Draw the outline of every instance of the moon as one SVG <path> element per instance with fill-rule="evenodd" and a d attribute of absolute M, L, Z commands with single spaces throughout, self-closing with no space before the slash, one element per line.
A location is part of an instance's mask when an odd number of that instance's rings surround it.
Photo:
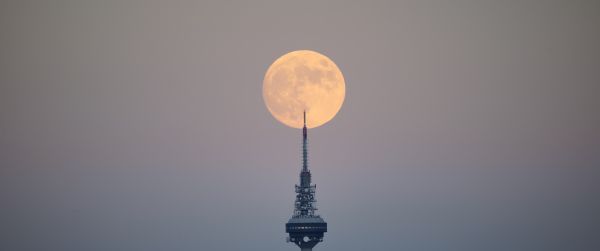
<path fill-rule="evenodd" d="M 263 83 L 263 98 L 268 109 L 275 119 L 288 126 L 295 128 L 303 128 L 303 112 L 306 111 L 306 121 L 308 129 L 318 127 L 333 119 L 343 104 L 345 96 L 345 80 L 338 66 L 329 57 L 314 51 L 304 50 L 290 52 L 280 57 L 271 64 L 265 75 Z"/>

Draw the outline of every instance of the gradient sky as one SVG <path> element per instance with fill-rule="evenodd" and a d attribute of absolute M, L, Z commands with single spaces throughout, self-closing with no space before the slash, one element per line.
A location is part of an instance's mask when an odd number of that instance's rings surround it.
<path fill-rule="evenodd" d="M 315 250 L 484 250 L 489 251 L 576 250 L 600 250 L 600 1 L 585 1 L 341 1 L 16 1 L 0 2 L 0 250 L 299 250 L 285 241 L 284 224 L 291 215 L 300 162 L 301 132 L 278 123 L 267 111 L 261 95 L 263 75 L 273 60 L 292 50 L 311 49 L 331 57 L 345 74 L 347 91 L 344 106 L 330 123 L 309 131 L 310 159 L 320 212 L 329 224 L 329 232 Z"/>

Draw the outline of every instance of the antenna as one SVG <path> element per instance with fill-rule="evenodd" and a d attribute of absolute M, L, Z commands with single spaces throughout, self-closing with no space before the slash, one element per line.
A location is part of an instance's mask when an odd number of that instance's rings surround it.
<path fill-rule="evenodd" d="M 302 160 L 302 170 L 303 172 L 307 172 L 308 170 L 308 155 L 307 136 L 306 117 L 306 111 L 303 112 L 304 118 L 303 136 L 302 155 L 303 153 Z"/>
<path fill-rule="evenodd" d="M 304 127 L 306 127 L 306 112 L 305 109 L 303 114 L 304 116 Z"/>
<path fill-rule="evenodd" d="M 295 186 L 296 198 L 294 205 L 294 211 L 292 216 L 286 225 L 286 233 L 289 233 L 288 242 L 293 242 L 303 251 L 310 251 L 318 243 L 323 241 L 324 233 L 327 232 L 327 224 L 319 215 L 314 213 L 317 209 L 315 204 L 316 202 L 315 195 L 316 185 L 311 183 L 311 174 L 308 168 L 308 156 L 306 116 L 306 109 L 303 112 L 304 121 L 302 147 L 302 169 L 300 173 L 300 184 Z"/>

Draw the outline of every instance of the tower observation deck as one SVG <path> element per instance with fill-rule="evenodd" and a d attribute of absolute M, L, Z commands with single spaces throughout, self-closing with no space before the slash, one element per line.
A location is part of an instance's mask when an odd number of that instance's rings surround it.
<path fill-rule="evenodd" d="M 304 122 L 302 148 L 302 168 L 300 174 L 300 184 L 295 186 L 296 199 L 294 206 L 294 211 L 292 216 L 286 224 L 286 233 L 289 233 L 288 242 L 293 242 L 303 251 L 310 251 L 317 244 L 323 241 L 324 232 L 327 232 L 327 224 L 319 215 L 315 214 L 316 209 L 315 205 L 316 201 L 315 196 L 316 185 L 311 184 L 311 174 L 308 168 L 307 130 L 306 123 L 306 114 L 304 111 Z"/>

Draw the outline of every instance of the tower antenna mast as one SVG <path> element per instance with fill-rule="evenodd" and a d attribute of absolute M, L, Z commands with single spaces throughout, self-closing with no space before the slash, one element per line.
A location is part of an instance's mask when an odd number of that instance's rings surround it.
<path fill-rule="evenodd" d="M 294 213 L 286 225 L 286 233 L 289 233 L 288 242 L 292 242 L 301 248 L 301 251 L 310 251 L 317 244 L 323 241 L 324 232 L 327 232 L 327 223 L 318 215 L 314 213 L 317 209 L 315 205 L 316 201 L 315 196 L 316 185 L 311 184 L 311 174 L 308 168 L 308 140 L 306 122 L 306 110 L 303 114 L 304 118 L 302 150 L 302 168 L 300 174 L 300 185 L 295 185 L 296 199 L 294 205 Z"/>

